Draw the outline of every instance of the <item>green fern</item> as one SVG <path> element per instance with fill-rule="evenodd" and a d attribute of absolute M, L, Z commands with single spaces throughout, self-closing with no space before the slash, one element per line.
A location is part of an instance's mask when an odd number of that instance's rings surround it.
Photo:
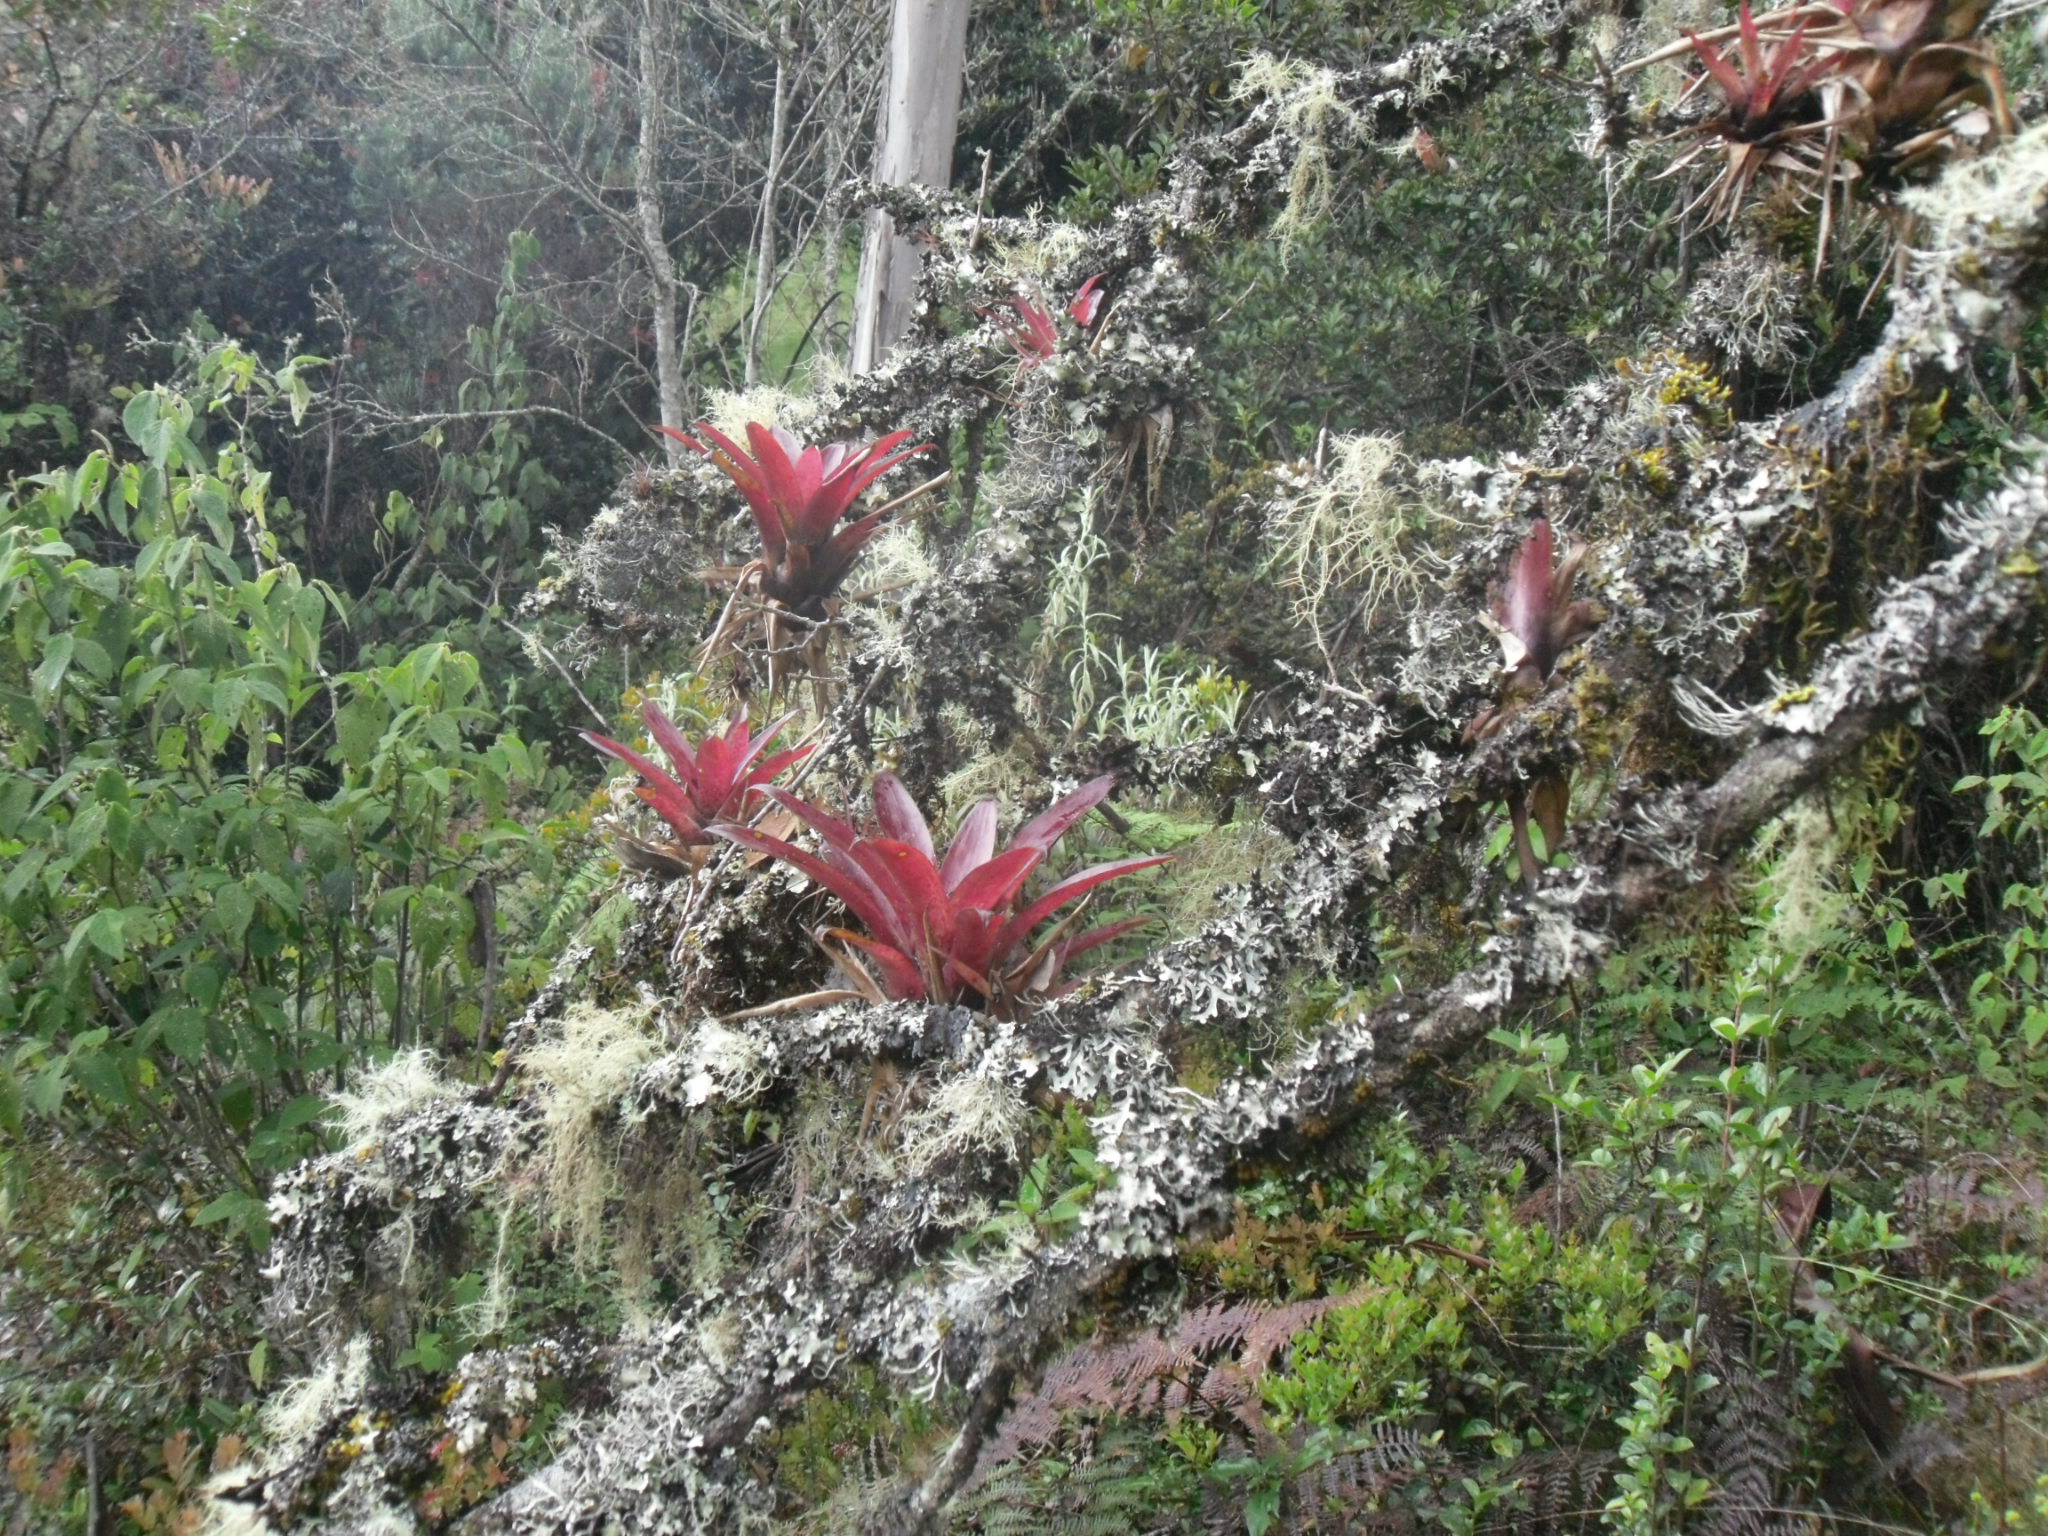
<path fill-rule="evenodd" d="M 1132 1430 L 1113 1427 L 1076 1449 L 1070 1458 L 1047 1457 L 1005 1466 L 968 1495 L 954 1501 L 947 1528 L 954 1536 L 1132 1536 L 1133 1532 L 1160 1528 L 1171 1512 L 1186 1510 L 1194 1493 L 1185 1476 L 1166 1459 L 1156 1467 L 1147 1456 L 1155 1442 Z"/>

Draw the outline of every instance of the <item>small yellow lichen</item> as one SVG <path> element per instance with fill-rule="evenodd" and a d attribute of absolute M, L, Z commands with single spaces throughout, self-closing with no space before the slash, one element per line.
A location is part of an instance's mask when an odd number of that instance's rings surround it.
<path fill-rule="evenodd" d="M 1676 484 L 1671 470 L 1669 450 L 1662 445 L 1639 452 L 1630 462 L 1654 494 L 1661 496 L 1668 495 Z"/>

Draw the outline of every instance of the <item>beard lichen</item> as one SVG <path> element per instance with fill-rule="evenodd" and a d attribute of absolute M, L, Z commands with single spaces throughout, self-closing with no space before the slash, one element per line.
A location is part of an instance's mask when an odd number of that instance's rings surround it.
<path fill-rule="evenodd" d="M 645 1011 L 605 1009 L 580 1003 L 567 1010 L 555 1039 L 530 1047 L 521 1065 L 535 1085 L 541 1110 L 541 1149 L 537 1157 L 543 1203 L 551 1226 L 567 1235 L 578 1265 L 588 1267 L 598 1259 L 608 1202 L 617 1192 L 617 1150 L 619 1131 L 634 1113 L 626 1098 L 636 1076 L 657 1054 L 658 1042 L 648 1028 Z"/>

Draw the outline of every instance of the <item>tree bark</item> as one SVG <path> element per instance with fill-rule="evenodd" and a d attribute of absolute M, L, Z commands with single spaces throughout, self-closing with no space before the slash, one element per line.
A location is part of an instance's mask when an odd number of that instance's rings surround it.
<path fill-rule="evenodd" d="M 969 0 L 895 0 L 891 34 L 890 69 L 875 179 L 885 185 L 949 186 L 961 91 Z M 851 367 L 856 374 L 877 367 L 906 330 L 920 258 L 914 244 L 899 235 L 889 214 L 876 209 L 867 216 L 861 267 L 858 281 Z"/>
<path fill-rule="evenodd" d="M 776 200 L 787 129 L 788 85 L 786 58 L 779 51 L 776 66 L 770 148 L 760 207 L 760 230 L 755 267 L 755 288 L 745 351 L 745 383 L 750 390 L 759 383 L 761 335 L 765 315 L 776 289 L 777 231 Z"/>
<path fill-rule="evenodd" d="M 639 139 L 634 181 L 635 213 L 652 292 L 658 400 L 661 426 L 681 432 L 685 417 L 678 313 L 681 286 L 665 233 L 659 174 L 659 125 L 661 118 L 661 52 L 655 36 L 655 0 L 644 0 L 638 35 Z M 671 464 L 679 463 L 684 445 L 664 433 L 663 441 Z"/>

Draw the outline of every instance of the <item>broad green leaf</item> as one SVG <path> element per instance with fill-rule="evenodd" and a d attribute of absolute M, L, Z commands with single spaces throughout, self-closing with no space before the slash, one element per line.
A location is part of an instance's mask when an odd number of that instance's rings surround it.
<path fill-rule="evenodd" d="M 206 1016 L 197 1009 L 187 1006 L 176 1006 L 162 1011 L 158 1017 L 161 1027 L 161 1036 L 172 1052 L 182 1060 L 194 1064 L 202 1063 L 208 1056 L 208 1033 Z"/>
<path fill-rule="evenodd" d="M 217 893 L 213 910 L 214 921 L 232 948 L 238 948 L 242 943 L 255 911 L 255 895 L 246 887 L 238 883 L 225 886 Z"/>
<path fill-rule="evenodd" d="M 52 636 L 46 646 L 42 660 L 32 675 L 31 684 L 39 702 L 46 703 L 53 699 L 73 658 L 75 643 L 74 636 L 67 631 Z"/>
<path fill-rule="evenodd" d="M 368 767 L 374 759 L 384 731 L 384 712 L 375 702 L 359 696 L 336 712 L 335 721 L 337 744 L 344 763 L 348 768 L 359 771 Z"/>
<path fill-rule="evenodd" d="M 25 893 L 48 859 L 48 848 L 36 847 L 29 849 L 14 860 L 4 881 L 0 883 L 0 901 L 11 904 Z"/>
<path fill-rule="evenodd" d="M 129 401 L 123 412 L 123 428 L 131 440 L 154 462 L 161 463 L 168 457 L 170 440 L 176 429 L 163 419 L 161 398 L 153 391 L 139 391 Z"/>
<path fill-rule="evenodd" d="M 123 936 L 123 914 L 119 909 L 101 908 L 74 926 L 64 946 L 63 957 L 67 963 L 74 961 L 81 948 L 88 944 L 111 959 L 119 961 L 125 952 Z"/>
<path fill-rule="evenodd" d="M 231 1191 L 217 1197 L 199 1210 L 192 1218 L 197 1225 L 210 1225 L 229 1220 L 239 1221 L 246 1217 L 252 1204 L 261 1208 L 262 1202 L 241 1191 Z"/>

